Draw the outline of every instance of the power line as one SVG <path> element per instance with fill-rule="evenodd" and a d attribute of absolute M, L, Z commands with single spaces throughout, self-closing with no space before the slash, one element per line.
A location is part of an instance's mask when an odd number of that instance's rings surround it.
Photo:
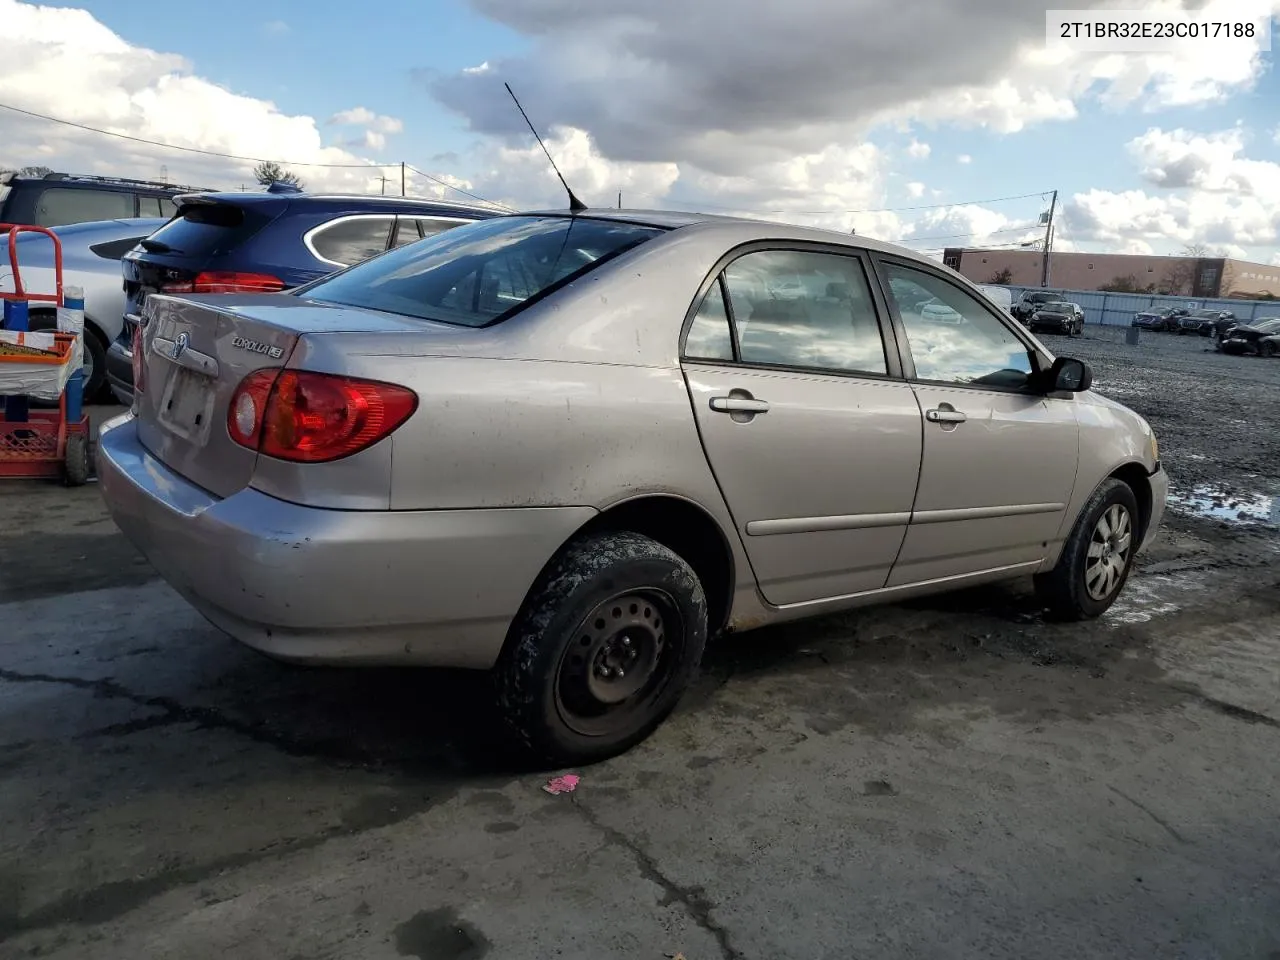
<path fill-rule="evenodd" d="M 181 146 L 115 132 L 67 120 L 41 114 L 6 104 L 0 103 L 0 108 L 41 120 L 68 126 L 89 132 L 138 143 L 184 152 L 225 159 L 230 159 L 260 163 L 267 162 L 289 167 L 304 167 L 338 169 L 381 169 L 392 165 L 372 163 L 328 163 L 276 160 L 266 158 L 237 155 L 198 148 Z M 491 201 L 452 185 L 441 179 L 409 166 L 417 174 L 478 201 L 512 211 L 509 206 Z M 384 191 L 388 178 L 382 177 Z"/>
<path fill-rule="evenodd" d="M 0 103 L 0 108 L 45 121 L 72 127 L 90 132 L 148 145 L 179 151 L 226 159 L 231 159 L 254 162 L 274 162 L 286 166 L 299 167 L 362 169 L 376 168 L 388 165 L 371 163 L 343 164 L 276 160 L 217 152 L 198 148 L 175 145 L 119 133 L 33 112 L 6 104 Z"/>
<path fill-rule="evenodd" d="M 457 187 L 440 178 L 424 172 L 409 164 L 407 168 L 416 174 L 463 195 L 487 204 L 501 208 L 514 213 L 514 208 L 498 202 L 488 200 L 480 196 Z"/>

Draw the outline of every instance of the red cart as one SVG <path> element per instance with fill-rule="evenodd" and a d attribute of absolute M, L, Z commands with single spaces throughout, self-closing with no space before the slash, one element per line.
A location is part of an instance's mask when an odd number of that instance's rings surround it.
<path fill-rule="evenodd" d="M 16 335 L 0 337 L 0 394 L 5 400 L 0 418 L 0 478 L 62 478 L 70 485 L 81 485 L 89 480 L 89 421 L 83 410 L 83 375 L 79 366 L 67 373 L 65 367 L 79 356 L 76 348 L 79 335 L 71 333 L 27 334 L 30 302 L 52 303 L 56 307 L 83 308 L 83 302 L 64 302 L 62 252 L 59 238 L 51 230 L 37 226 L 0 224 L 0 231 L 6 230 L 9 267 L 13 280 L 13 292 L 0 292 L 3 311 L 2 329 Z M 25 291 L 19 271 L 17 237 L 23 231 L 45 234 L 54 244 L 55 293 L 32 293 Z M 5 382 L 65 383 L 59 392 L 56 409 L 30 409 L 27 395 L 5 386 Z"/>

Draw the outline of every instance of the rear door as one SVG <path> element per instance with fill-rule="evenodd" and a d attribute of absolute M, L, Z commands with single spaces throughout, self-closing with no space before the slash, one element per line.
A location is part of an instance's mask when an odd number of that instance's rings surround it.
<path fill-rule="evenodd" d="M 1027 387 L 1034 363 L 1030 349 L 998 311 L 939 272 L 918 263 L 880 257 L 879 264 L 904 347 L 903 361 L 925 419 L 921 469 L 911 522 L 888 586 L 897 586 L 1038 562 L 1057 536 L 1075 485 L 1079 440 L 1075 400 L 1050 398 Z M 927 295 L 937 298 L 961 316 L 960 323 L 936 323 L 913 307 Z"/>
<path fill-rule="evenodd" d="M 921 450 L 921 414 L 911 389 L 901 378 L 895 350 L 885 350 L 882 302 L 873 293 L 865 258 L 844 248 L 763 248 L 739 254 L 707 285 L 687 326 L 683 347 L 683 366 L 705 452 L 742 540 L 763 595 L 773 605 L 790 605 L 882 588 L 903 540 L 915 493 Z"/>

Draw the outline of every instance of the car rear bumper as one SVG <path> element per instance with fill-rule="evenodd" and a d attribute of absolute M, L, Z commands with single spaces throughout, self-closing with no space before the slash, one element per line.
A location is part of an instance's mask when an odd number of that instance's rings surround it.
<path fill-rule="evenodd" d="M 97 468 L 103 495 L 116 524 L 176 590 L 213 624 L 251 647 L 281 659 L 310 663 L 387 664 L 489 668 L 498 656 L 512 618 L 547 560 L 596 511 L 589 507 L 408 511 L 343 511 L 311 508 L 279 500 L 249 488 L 221 500 L 171 471 L 139 442 L 134 418 L 128 413 L 104 424 L 97 448 Z"/>

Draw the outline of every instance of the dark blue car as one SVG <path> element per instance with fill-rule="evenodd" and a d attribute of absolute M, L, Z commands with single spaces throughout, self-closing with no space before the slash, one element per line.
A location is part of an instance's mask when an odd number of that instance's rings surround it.
<path fill-rule="evenodd" d="M 499 215 L 487 207 L 393 197 L 306 194 L 281 184 L 261 193 L 203 193 L 178 196 L 178 211 L 170 221 L 135 247 L 122 261 L 125 296 L 125 325 L 107 353 L 107 375 L 112 391 L 121 403 L 133 402 L 132 336 L 143 302 L 151 292 L 184 293 L 272 292 L 295 287 L 385 251 L 469 222 Z"/>

